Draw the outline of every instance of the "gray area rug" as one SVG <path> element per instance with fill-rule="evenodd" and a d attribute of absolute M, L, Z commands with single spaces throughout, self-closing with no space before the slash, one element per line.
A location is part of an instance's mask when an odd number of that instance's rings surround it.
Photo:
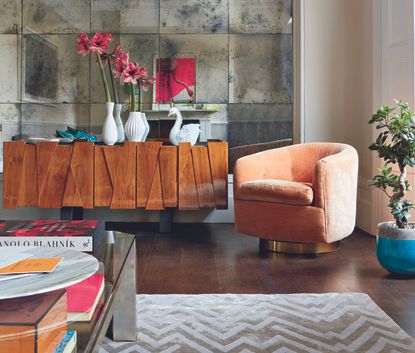
<path fill-rule="evenodd" d="M 136 343 L 115 343 L 106 338 L 99 353 L 116 353 L 202 352 L 224 352 L 231 353 L 235 352 L 324 353 L 336 352 L 395 353 L 400 352 L 415 353 L 415 342 L 374 303 L 366 294 L 306 294 L 270 295 L 137 295 L 137 321 L 138 334 Z"/>

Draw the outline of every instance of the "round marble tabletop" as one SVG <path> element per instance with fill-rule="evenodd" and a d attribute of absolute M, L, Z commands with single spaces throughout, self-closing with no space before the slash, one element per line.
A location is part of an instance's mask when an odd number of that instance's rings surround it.
<path fill-rule="evenodd" d="M 89 277 L 97 272 L 99 265 L 98 260 L 94 257 L 83 252 L 65 249 L 45 248 L 0 248 L 0 259 L 10 257 L 14 254 L 23 253 L 33 258 L 40 258 L 61 257 L 63 258 L 59 265 L 50 273 L 29 275 L 24 277 L 0 281 L 0 299 L 4 299 L 21 297 L 48 292 L 59 289 L 64 288 L 77 283 Z"/>

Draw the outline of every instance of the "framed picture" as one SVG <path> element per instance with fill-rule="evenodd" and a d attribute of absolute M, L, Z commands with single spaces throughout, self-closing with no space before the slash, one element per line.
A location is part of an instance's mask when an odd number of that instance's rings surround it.
<path fill-rule="evenodd" d="M 173 102 L 176 105 L 193 107 L 193 103 L 196 102 L 197 92 L 196 80 L 197 66 L 197 58 L 193 55 L 183 55 L 181 56 L 166 58 L 155 57 L 154 62 L 154 75 L 156 79 L 156 84 L 153 90 L 153 110 L 168 110 Z"/>

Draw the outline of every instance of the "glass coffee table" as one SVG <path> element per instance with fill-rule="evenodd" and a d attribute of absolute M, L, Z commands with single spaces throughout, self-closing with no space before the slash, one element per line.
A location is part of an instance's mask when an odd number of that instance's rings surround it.
<path fill-rule="evenodd" d="M 92 321 L 83 327 L 75 323 L 68 323 L 68 329 L 77 329 L 77 353 L 87 353 L 98 352 L 101 342 L 108 331 L 114 341 L 136 341 L 136 329 L 136 256 L 135 235 L 118 232 L 112 232 L 114 241 L 106 242 L 92 254 L 98 261 L 104 265 L 105 279 L 105 288 L 101 305 L 97 309 Z"/>
<path fill-rule="evenodd" d="M 74 329 L 77 333 L 77 353 L 93 353 L 98 352 L 102 341 L 106 334 L 115 341 L 136 341 L 136 309 L 135 305 L 136 291 L 136 248 L 134 235 L 118 232 L 104 232 L 105 241 L 97 242 L 99 244 L 91 255 L 98 260 L 99 266 L 94 267 L 93 272 L 99 267 L 98 272 L 104 273 L 105 283 L 104 290 L 91 320 L 87 322 L 66 322 L 66 304 L 62 308 L 59 315 L 54 314 L 55 319 L 51 320 L 42 328 L 43 332 L 50 332 L 57 327 L 62 327 L 66 325 L 68 330 Z M 13 322 L 6 319 L 12 317 L 20 318 L 16 322 L 22 328 L 22 307 L 20 298 L 17 302 L 12 298 L 0 302 L 0 316 L 13 326 Z M 16 347 L 6 341 L 19 341 L 26 340 L 26 336 L 37 337 L 38 330 L 26 329 L 23 335 L 17 332 L 10 334 L 11 330 L 0 323 L 0 347 Z M 29 296 L 21 293 L 17 296 L 22 298 L 33 313 L 46 296 L 58 295 L 62 297 L 65 293 L 63 289 L 58 289 L 57 291 Z M 8 298 L 3 285 L 4 298 Z M 76 267 L 76 261 L 73 261 L 72 267 Z M 82 252 L 73 254 L 81 256 Z M 51 343 L 46 345 L 51 349 Z M 67 256 L 71 259 L 75 255 Z M 28 277 L 27 284 L 31 283 Z M 96 264 L 96 260 L 91 262 Z"/>

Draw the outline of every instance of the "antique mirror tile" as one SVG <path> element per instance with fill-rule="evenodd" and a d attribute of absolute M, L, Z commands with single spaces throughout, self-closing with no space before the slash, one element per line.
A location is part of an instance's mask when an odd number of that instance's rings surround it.
<path fill-rule="evenodd" d="M 200 1 L 188 0 L 160 0 L 160 33 L 170 34 L 177 33 L 228 33 L 228 0 L 204 0 Z"/>
<path fill-rule="evenodd" d="M 228 137 L 229 147 L 234 147 L 253 144 L 276 141 L 282 139 L 292 138 L 292 121 L 245 121 L 241 122 L 233 121 L 228 123 Z"/>
<path fill-rule="evenodd" d="M 56 129 L 66 130 L 66 126 L 88 129 L 89 125 L 89 104 L 54 104 L 22 103 L 22 124 L 24 129 L 24 133 L 31 135 L 38 134 L 55 134 Z M 43 126 L 44 131 L 41 130 Z"/>
<path fill-rule="evenodd" d="M 18 124 L 20 120 L 20 104 L 14 104 L 0 103 L 0 122 L 3 124 L 7 123 L 12 124 Z"/>
<path fill-rule="evenodd" d="M 120 33 L 158 33 L 159 29 L 159 4 L 158 0 L 92 0 L 91 5 L 91 31 L 95 32 L 99 31 L 103 32 Z"/>
<path fill-rule="evenodd" d="M 2 54 L 0 58 L 0 76 L 2 79 L 2 83 L 0 86 L 0 102 L 18 102 L 20 98 L 20 84 L 19 77 L 20 65 L 18 61 L 18 35 L 5 34 L 0 36 L 0 46 L 2 49 Z"/>
<path fill-rule="evenodd" d="M 160 57 L 164 59 L 185 58 L 193 58 L 196 60 L 195 67 L 196 74 L 195 83 L 195 98 L 194 103 L 227 103 L 228 99 L 228 36 L 219 34 L 211 35 L 162 35 L 160 38 Z"/>
<path fill-rule="evenodd" d="M 21 0 L 0 0 L 0 9 L 1 7 L 0 16 L 0 33 L 20 33 L 21 21 Z"/>
<path fill-rule="evenodd" d="M 212 123 L 211 126 L 211 135 L 209 138 L 215 139 L 219 139 L 225 141 L 229 140 L 228 139 L 228 123 Z"/>
<path fill-rule="evenodd" d="M 229 99 L 230 103 L 291 103 L 293 94 L 292 57 L 292 35 L 286 34 L 267 35 L 253 34 L 245 35 L 230 35 L 230 80 L 229 87 L 230 95 Z"/>
<path fill-rule="evenodd" d="M 228 108 L 229 116 L 229 121 L 241 122 L 246 121 L 285 121 L 292 120 L 293 116 L 293 108 L 292 104 L 229 104 Z"/>
<path fill-rule="evenodd" d="M 90 32 L 90 0 L 45 0 L 41 1 L 37 0 L 25 0 L 23 3 L 23 15 L 24 33 L 69 33 Z"/>
<path fill-rule="evenodd" d="M 67 35 L 25 35 L 24 41 L 23 60 L 24 75 L 23 76 L 23 100 L 31 102 L 54 103 L 89 103 L 89 62 L 88 58 L 84 58 L 77 54 L 75 44 L 77 35 Z"/>
<path fill-rule="evenodd" d="M 292 33 L 292 0 L 229 0 L 229 33 Z"/>
<path fill-rule="evenodd" d="M 228 110 L 229 114 L 228 136 L 230 147 L 275 141 L 281 139 L 288 138 L 292 138 L 292 121 L 293 109 L 292 104 L 229 104 Z"/>

